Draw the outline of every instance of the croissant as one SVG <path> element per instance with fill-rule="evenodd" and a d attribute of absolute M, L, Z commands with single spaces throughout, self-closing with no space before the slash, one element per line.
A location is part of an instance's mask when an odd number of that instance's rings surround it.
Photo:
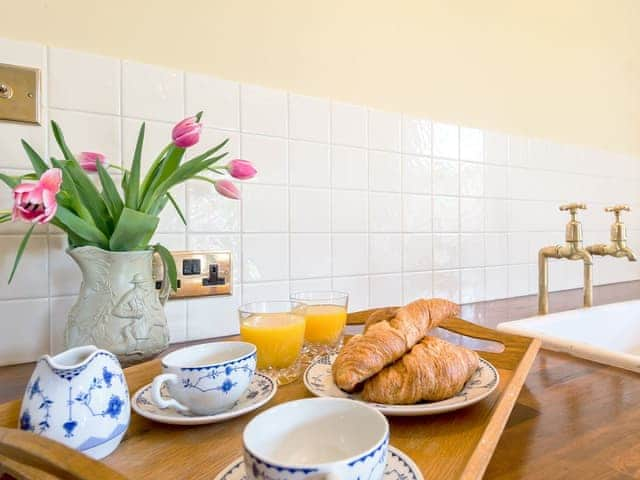
<path fill-rule="evenodd" d="M 365 382 L 362 397 L 365 401 L 389 404 L 413 404 L 423 401 L 437 401 L 449 398 L 460 391 L 479 366 L 479 358 L 476 352 L 450 343 L 434 336 L 428 336 L 423 339 L 398 361 L 392 365 L 385 368 L 376 375 Z"/>
<path fill-rule="evenodd" d="M 356 335 L 343 347 L 333 364 L 332 369 L 334 380 L 337 386 L 346 391 L 353 391 L 358 385 L 401 357 L 426 335 L 429 330 L 437 326 L 446 318 L 457 315 L 459 311 L 459 306 L 447 300 L 441 299 L 434 299 L 428 300 L 420 299 L 396 310 L 391 318 L 391 310 L 387 309 L 371 322 L 367 322 L 366 331 L 361 335 Z"/>

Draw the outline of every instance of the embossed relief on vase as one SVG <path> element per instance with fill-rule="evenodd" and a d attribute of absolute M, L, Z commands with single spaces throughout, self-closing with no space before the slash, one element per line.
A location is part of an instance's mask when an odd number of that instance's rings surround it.
<path fill-rule="evenodd" d="M 163 307 L 158 294 L 152 274 L 152 251 L 112 252 L 89 246 L 69 250 L 68 254 L 76 261 L 82 271 L 83 279 L 78 299 L 70 311 L 65 331 L 65 348 L 82 345 L 96 345 L 112 352 L 125 364 L 137 363 L 152 357 L 168 347 L 169 333 Z"/>

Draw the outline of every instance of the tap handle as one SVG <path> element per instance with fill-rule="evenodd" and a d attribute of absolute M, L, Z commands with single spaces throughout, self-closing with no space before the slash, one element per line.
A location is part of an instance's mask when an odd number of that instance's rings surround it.
<path fill-rule="evenodd" d="M 621 205 L 617 205 L 606 207 L 605 207 L 604 211 L 607 212 L 611 212 L 615 213 L 616 216 L 619 216 L 620 212 L 624 211 L 628 212 L 632 210 L 630 208 L 628 205 L 620 204 Z"/>
<path fill-rule="evenodd" d="M 582 203 L 568 203 L 570 204 L 566 204 L 559 206 L 559 210 L 562 211 L 569 211 L 573 217 L 576 214 L 578 209 L 582 209 L 583 210 L 587 209 L 587 208 L 586 204 Z"/>

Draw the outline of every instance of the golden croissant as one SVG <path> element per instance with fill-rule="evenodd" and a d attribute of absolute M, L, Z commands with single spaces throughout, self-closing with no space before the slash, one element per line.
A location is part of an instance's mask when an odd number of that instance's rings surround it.
<path fill-rule="evenodd" d="M 450 343 L 436 337 L 427 336 L 398 361 L 387 367 L 365 382 L 362 397 L 364 401 L 389 404 L 413 404 L 423 401 L 437 401 L 449 398 L 460 391 L 478 367 L 479 358 L 476 352 Z"/>
<path fill-rule="evenodd" d="M 341 350 L 332 366 L 334 381 L 339 388 L 349 392 L 353 391 L 358 385 L 382 370 L 385 366 L 389 365 L 400 358 L 425 336 L 429 330 L 439 325 L 445 319 L 459 314 L 459 306 L 447 300 L 441 299 L 432 299 L 428 300 L 420 299 L 396 310 L 386 309 L 380 314 L 373 314 L 362 335 L 355 335 Z"/>

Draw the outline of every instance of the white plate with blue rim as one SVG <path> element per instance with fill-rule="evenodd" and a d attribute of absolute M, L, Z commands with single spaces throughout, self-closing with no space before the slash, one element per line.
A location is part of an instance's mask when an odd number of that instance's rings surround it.
<path fill-rule="evenodd" d="M 389 446 L 388 451 L 387 464 L 383 475 L 382 480 L 424 480 L 422 475 L 416 464 L 403 452 L 393 446 Z M 238 457 L 228 465 L 216 476 L 214 480 L 247 480 L 245 469 L 245 465 L 243 457 Z"/>
<path fill-rule="evenodd" d="M 483 400 L 495 390 L 499 382 L 499 374 L 495 367 L 481 357 L 478 369 L 466 383 L 461 391 L 450 398 L 435 402 L 423 402 L 411 405 L 383 404 L 363 401 L 359 393 L 348 393 L 340 389 L 334 382 L 332 372 L 332 365 L 338 354 L 328 354 L 316 357 L 305 371 L 303 379 L 306 387 L 313 395 L 324 397 L 348 398 L 361 401 L 377 409 L 387 416 L 414 416 L 438 414 L 461 409 Z"/>
<path fill-rule="evenodd" d="M 132 399 L 131 404 L 134 411 L 144 417 L 157 422 L 169 424 L 184 425 L 201 425 L 222 422 L 243 415 L 259 408 L 271 400 L 277 391 L 277 384 L 272 378 L 266 375 L 256 372 L 247 390 L 235 404 L 229 409 L 213 415 L 198 415 L 188 412 L 182 412 L 170 407 L 162 409 L 153 403 L 151 397 L 151 383 L 136 392 Z M 160 393 L 168 400 L 170 396 L 164 384 Z"/>

